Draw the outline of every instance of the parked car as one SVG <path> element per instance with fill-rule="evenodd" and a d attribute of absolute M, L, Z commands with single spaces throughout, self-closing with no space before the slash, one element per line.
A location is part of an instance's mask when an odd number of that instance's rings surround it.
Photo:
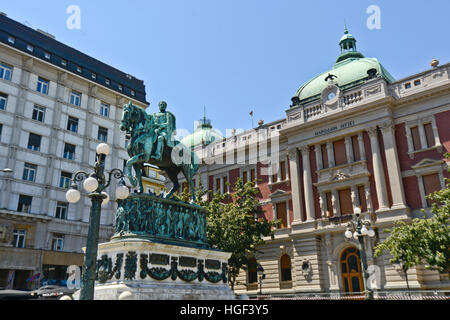
<path fill-rule="evenodd" d="M 31 295 L 36 298 L 43 299 L 58 299 L 65 295 L 72 296 L 72 294 L 77 290 L 75 289 L 70 289 L 66 287 L 53 285 L 47 285 L 31 292 Z"/>
<path fill-rule="evenodd" d="M 0 290 L 0 300 L 26 300 L 33 299 L 33 296 L 32 296 L 30 291 L 13 290 L 7 289 L 5 290 Z"/>

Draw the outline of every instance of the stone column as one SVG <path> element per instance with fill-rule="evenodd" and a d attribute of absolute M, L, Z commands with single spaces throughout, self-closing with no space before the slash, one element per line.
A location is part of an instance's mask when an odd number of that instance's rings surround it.
<path fill-rule="evenodd" d="M 374 177 L 379 207 L 379 209 L 388 209 L 388 199 L 385 179 L 382 160 L 379 146 L 378 137 L 378 131 L 376 126 L 368 129 L 368 134 L 369 134 L 372 152 L 372 161 L 373 163 Z"/>
<path fill-rule="evenodd" d="M 351 196 L 352 202 L 353 212 L 355 212 L 355 208 L 357 207 L 361 207 L 360 202 L 357 196 L 358 192 L 358 191 L 355 185 L 352 185 L 351 188 Z"/>
<path fill-rule="evenodd" d="M 427 143 L 426 136 L 423 124 L 422 123 L 418 123 L 418 128 L 420 140 L 422 150 L 423 149 L 427 148 Z"/>
<path fill-rule="evenodd" d="M 315 145 L 316 160 L 317 170 L 319 170 L 323 169 L 323 165 L 321 149 L 321 145 L 319 144 L 317 145 Z"/>
<path fill-rule="evenodd" d="M 358 135 L 358 143 L 360 154 L 361 161 L 362 160 L 366 160 L 365 148 L 364 147 L 363 133 L 361 131 Z"/>
<path fill-rule="evenodd" d="M 301 149 L 303 164 L 303 181 L 305 197 L 305 204 L 307 221 L 311 221 L 315 219 L 315 214 L 314 201 L 312 185 L 312 180 L 310 164 L 309 155 L 309 147 L 304 145 Z"/>
<path fill-rule="evenodd" d="M 370 184 L 367 182 L 364 186 L 364 195 L 366 199 L 367 209 L 368 212 L 372 212 L 373 210 L 371 198 L 370 193 Z"/>
<path fill-rule="evenodd" d="M 328 158 L 329 168 L 331 168 L 335 166 L 335 161 L 334 157 L 333 144 L 331 142 L 327 142 L 326 144 L 327 154 Z"/>
<path fill-rule="evenodd" d="M 294 219 L 293 223 L 297 223 L 302 221 L 302 197 L 301 195 L 302 191 L 302 187 L 300 179 L 300 170 L 298 152 L 297 148 L 289 149 L 290 176 L 291 176 L 292 193 L 293 213 Z"/>
<path fill-rule="evenodd" d="M 326 211 L 327 201 L 326 196 L 324 192 L 321 192 L 319 196 L 320 206 L 321 212 L 321 216 L 322 218 L 326 218 Z"/>
<path fill-rule="evenodd" d="M 345 137 L 345 146 L 347 159 L 347 163 L 353 163 L 354 161 L 353 151 L 351 138 L 352 137 L 349 136 Z"/>
<path fill-rule="evenodd" d="M 337 190 L 333 190 L 332 193 L 332 197 L 333 215 L 334 217 L 342 215 L 340 213 L 340 204 L 338 200 L 339 198 Z"/>
<path fill-rule="evenodd" d="M 395 133 L 395 127 L 393 123 L 387 123 L 383 125 L 382 124 L 381 129 L 382 133 L 386 159 L 389 178 L 393 203 L 392 207 L 406 207 L 405 197 L 401 172 L 395 140 L 394 131 Z"/>

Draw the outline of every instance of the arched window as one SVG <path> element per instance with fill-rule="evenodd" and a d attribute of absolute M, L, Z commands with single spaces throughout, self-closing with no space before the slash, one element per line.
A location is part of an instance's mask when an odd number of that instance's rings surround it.
<path fill-rule="evenodd" d="M 342 278 L 343 288 L 345 293 L 359 293 L 364 291 L 363 276 L 362 278 L 361 264 L 359 250 L 354 247 L 350 247 L 343 251 L 340 261 L 341 265 Z"/>
<path fill-rule="evenodd" d="M 281 257 L 280 261 L 281 269 L 281 281 L 290 281 L 292 280 L 291 267 L 291 260 L 289 256 L 290 255 L 285 254 Z"/>
<path fill-rule="evenodd" d="M 253 283 L 257 283 L 257 262 L 255 258 L 252 258 L 248 259 L 248 282 L 249 284 Z"/>

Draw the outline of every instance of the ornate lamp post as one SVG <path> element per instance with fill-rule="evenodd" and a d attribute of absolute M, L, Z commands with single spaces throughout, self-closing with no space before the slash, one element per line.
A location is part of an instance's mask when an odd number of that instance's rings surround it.
<path fill-rule="evenodd" d="M 349 239 L 353 237 L 359 241 L 359 249 L 361 257 L 361 261 L 363 273 L 364 281 L 364 289 L 365 299 L 369 300 L 373 299 L 373 293 L 372 289 L 368 289 L 367 283 L 368 278 L 367 267 L 367 261 L 364 242 L 364 236 L 375 237 L 375 231 L 371 228 L 371 224 L 369 220 L 362 221 L 360 217 L 361 210 L 358 206 L 355 210 L 355 214 L 353 220 L 348 223 L 346 232 L 345 233 L 345 237 Z M 350 231 L 350 227 L 354 230 L 354 232 Z"/>
<path fill-rule="evenodd" d="M 265 279 L 264 269 L 261 265 L 261 264 L 258 263 L 257 268 L 257 273 L 259 278 L 260 292 L 259 294 L 262 295 L 262 283 L 263 279 Z"/>
<path fill-rule="evenodd" d="M 123 179 L 124 175 L 120 169 L 113 169 L 110 173 L 107 181 L 104 172 L 105 158 L 110 152 L 110 147 L 104 143 L 100 143 L 96 149 L 96 160 L 94 172 L 89 175 L 85 172 L 79 171 L 75 173 L 70 190 L 67 191 L 66 196 L 67 201 L 74 204 L 80 200 L 80 192 L 78 191 L 77 182 L 84 180 L 83 187 L 88 192 L 92 202 L 92 206 L 90 212 L 88 236 L 87 240 L 85 262 L 83 268 L 81 287 L 80 300 L 93 300 L 94 296 L 95 274 L 97 255 L 100 222 L 101 206 L 107 204 L 109 200 L 109 195 L 104 191 L 110 184 L 113 176 L 116 179 L 120 179 L 119 186 L 116 191 L 116 197 L 119 199 L 124 199 L 128 197 L 129 191 Z"/>

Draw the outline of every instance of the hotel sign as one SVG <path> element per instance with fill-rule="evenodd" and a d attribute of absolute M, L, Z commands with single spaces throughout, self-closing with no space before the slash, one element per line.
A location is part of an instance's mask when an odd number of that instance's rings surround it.
<path fill-rule="evenodd" d="M 326 134 L 339 130 L 351 127 L 355 125 L 355 123 L 352 119 L 351 121 L 345 122 L 338 125 L 336 125 L 317 131 L 315 131 L 313 135 L 318 136 Z"/>

